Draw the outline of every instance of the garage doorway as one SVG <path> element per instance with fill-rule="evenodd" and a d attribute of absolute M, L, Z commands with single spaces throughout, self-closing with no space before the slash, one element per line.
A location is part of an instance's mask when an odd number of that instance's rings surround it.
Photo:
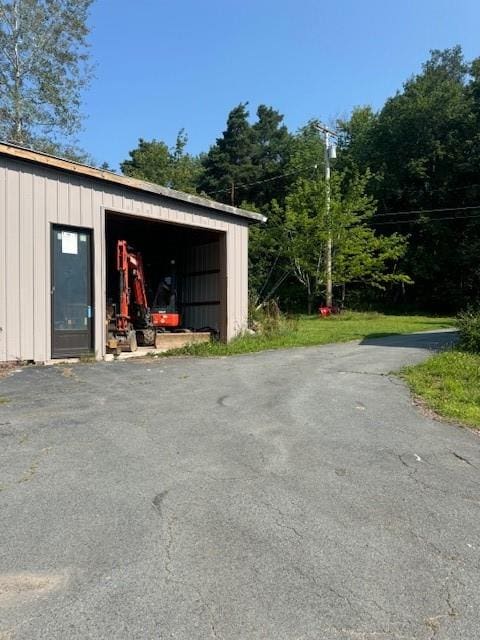
<path fill-rule="evenodd" d="M 173 276 L 176 283 L 176 302 L 181 319 L 180 329 L 194 332 L 208 331 L 216 338 L 223 341 L 227 339 L 226 272 L 226 236 L 224 232 L 142 218 L 122 213 L 106 212 L 106 298 L 107 322 L 118 306 L 119 296 L 119 274 L 116 265 L 118 241 L 125 240 L 134 252 L 141 254 L 145 275 L 147 300 L 150 306 L 154 306 L 155 293 L 164 278 Z"/>
<path fill-rule="evenodd" d="M 92 253 L 91 230 L 81 228 L 53 225 L 51 236 L 51 268 L 52 286 L 51 290 L 52 328 L 52 358 L 77 357 L 93 352 L 93 313 L 92 290 Z"/>

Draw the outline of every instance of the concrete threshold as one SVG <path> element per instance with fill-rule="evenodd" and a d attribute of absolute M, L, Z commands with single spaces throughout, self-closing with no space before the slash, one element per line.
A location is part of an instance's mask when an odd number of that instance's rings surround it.
<path fill-rule="evenodd" d="M 136 352 L 123 352 L 117 356 L 111 353 L 104 354 L 103 361 L 124 360 L 137 357 L 144 357 L 148 355 L 159 355 L 173 349 L 181 348 L 191 344 L 209 342 L 211 338 L 211 334 L 207 332 L 177 333 L 170 333 L 166 332 L 157 339 L 158 348 L 151 346 L 146 346 L 138 347 Z M 71 358 L 51 359 L 43 363 L 47 366 L 58 365 L 77 364 L 83 360 L 78 357 Z"/>
<path fill-rule="evenodd" d="M 148 355 L 159 355 L 173 349 L 181 348 L 196 343 L 202 343 L 209 342 L 211 337 L 210 332 L 184 333 L 166 333 L 157 337 L 157 348 L 150 346 L 146 346 L 138 347 L 136 351 L 132 352 L 125 351 L 116 356 L 113 354 L 106 354 L 104 358 L 107 362 L 115 359 L 120 360 L 124 360 L 137 357 L 144 357 Z"/>

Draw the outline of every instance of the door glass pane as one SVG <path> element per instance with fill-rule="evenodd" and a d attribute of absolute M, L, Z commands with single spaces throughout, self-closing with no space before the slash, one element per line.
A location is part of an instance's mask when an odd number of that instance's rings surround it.
<path fill-rule="evenodd" d="M 89 262 L 89 235 L 78 232 L 58 230 L 54 232 L 54 253 L 55 265 L 54 284 L 55 288 L 54 297 L 54 329 L 61 331 L 75 331 L 88 329 L 88 323 L 91 313 L 90 303 Z"/>

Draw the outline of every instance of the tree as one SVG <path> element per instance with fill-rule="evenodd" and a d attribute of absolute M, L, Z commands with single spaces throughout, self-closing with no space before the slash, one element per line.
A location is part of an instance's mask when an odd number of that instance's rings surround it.
<path fill-rule="evenodd" d="M 267 217 L 266 225 L 252 225 L 249 230 L 249 285 L 251 301 L 256 306 L 265 302 L 275 295 L 281 294 L 281 287 L 291 274 L 291 265 L 286 251 L 285 232 L 284 226 L 285 222 L 285 209 L 279 205 L 275 199 L 270 204 L 261 208 L 261 212 Z"/>
<path fill-rule="evenodd" d="M 283 116 L 276 110 L 261 104 L 257 110 L 257 121 L 252 125 L 253 143 L 253 154 L 252 161 L 255 168 L 255 183 L 250 185 L 246 199 L 257 207 L 261 207 L 270 203 L 274 200 L 283 204 L 287 192 L 293 181 L 289 169 L 289 163 L 293 151 L 294 137 L 283 123 Z"/>
<path fill-rule="evenodd" d="M 389 99 L 377 114 L 366 108 L 354 111 L 350 120 L 342 123 L 343 141 L 339 164 L 354 171 L 370 168 L 372 175 L 367 191 L 379 202 L 379 213 L 393 213 L 371 222 L 376 228 L 386 232 L 400 231 L 409 234 L 409 248 L 403 260 L 403 268 L 411 273 L 416 285 L 410 289 L 410 299 L 419 304 L 445 310 L 455 310 L 477 297 L 480 286 L 478 259 L 472 251 L 480 234 L 479 218 L 466 219 L 458 207 L 475 206 L 480 202 L 479 176 L 480 172 L 480 62 L 465 62 L 460 46 L 442 51 L 432 51 L 420 73 L 410 78 L 396 95 Z M 449 208 L 448 213 L 430 211 Z M 408 215 L 394 213 L 413 211 Z"/>
<path fill-rule="evenodd" d="M 178 190 L 193 193 L 197 191 L 202 172 L 202 168 L 200 159 L 185 152 L 185 149 L 188 142 L 188 136 L 182 128 L 177 135 L 175 146 L 170 150 L 171 170 L 171 187 Z"/>
<path fill-rule="evenodd" d="M 137 147 L 129 152 L 130 158 L 122 162 L 120 166 L 122 173 L 128 176 L 144 180 L 161 185 L 168 185 L 171 176 L 170 163 L 170 155 L 168 146 L 163 142 L 155 139 L 147 141 L 140 137 Z"/>
<path fill-rule="evenodd" d="M 396 272 L 395 265 L 406 250 L 406 239 L 397 233 L 387 237 L 376 235 L 367 223 L 374 213 L 376 203 L 364 192 L 369 175 L 359 176 L 348 180 L 337 172 L 330 179 L 330 214 L 327 213 L 326 198 L 326 181 L 321 178 L 313 180 L 299 179 L 293 191 L 286 199 L 286 234 L 287 250 L 291 260 L 294 275 L 307 292 L 308 313 L 312 312 L 313 300 L 324 292 L 326 281 L 326 249 L 329 231 L 333 241 L 332 264 L 333 285 L 345 287 L 347 283 L 361 283 L 376 287 L 382 287 L 388 282 L 410 282 L 408 276 Z"/>
<path fill-rule="evenodd" d="M 78 130 L 81 122 L 80 105 L 81 93 L 90 78 L 87 38 L 88 34 L 87 17 L 92 0 L 0 0 L 0 134 L 3 138 L 19 144 L 42 148 L 46 145 L 54 146 L 57 136 L 70 136 Z"/>
<path fill-rule="evenodd" d="M 123 173 L 129 176 L 148 181 L 175 189 L 195 193 L 200 176 L 201 168 L 199 159 L 185 152 L 185 149 L 188 139 L 183 129 L 178 134 L 174 148 L 170 148 L 162 141 L 156 140 L 146 141 L 140 137 L 138 147 L 129 152 L 130 158 L 122 162 L 120 166 Z"/>
<path fill-rule="evenodd" d="M 255 304 L 261 304 L 274 296 L 289 304 L 296 306 L 302 296 L 298 294 L 298 283 L 292 275 L 292 264 L 288 253 L 285 229 L 285 199 L 292 190 L 300 177 L 311 179 L 323 174 L 324 144 L 318 130 L 309 123 L 300 129 L 296 134 L 290 134 L 282 124 L 284 118 L 276 111 L 261 105 L 257 111 L 258 121 L 252 127 L 255 133 L 257 163 L 263 168 L 259 183 L 251 186 L 250 198 L 267 218 L 267 224 L 260 226 L 250 228 L 249 256 L 250 270 L 249 280 L 252 298 Z"/>
<path fill-rule="evenodd" d="M 202 159 L 203 175 L 200 184 L 200 188 L 206 195 L 223 202 L 238 206 L 243 201 L 248 200 L 248 184 L 256 180 L 258 174 L 254 166 L 254 136 L 248 120 L 249 113 L 247 109 L 247 103 L 242 103 L 230 111 L 227 121 L 227 127 L 221 136 Z"/>

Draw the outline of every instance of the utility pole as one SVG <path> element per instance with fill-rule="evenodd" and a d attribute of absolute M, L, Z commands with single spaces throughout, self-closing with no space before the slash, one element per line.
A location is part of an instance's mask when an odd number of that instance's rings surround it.
<path fill-rule="evenodd" d="M 330 177 L 331 175 L 330 160 L 336 157 L 335 150 L 335 146 L 330 144 L 330 137 L 337 137 L 336 133 L 318 122 L 313 124 L 315 128 L 323 133 L 325 137 L 325 170 L 326 192 L 326 207 L 327 229 L 326 266 L 325 272 L 326 284 L 326 307 L 333 307 L 332 260 L 333 238 L 330 210 Z"/>

